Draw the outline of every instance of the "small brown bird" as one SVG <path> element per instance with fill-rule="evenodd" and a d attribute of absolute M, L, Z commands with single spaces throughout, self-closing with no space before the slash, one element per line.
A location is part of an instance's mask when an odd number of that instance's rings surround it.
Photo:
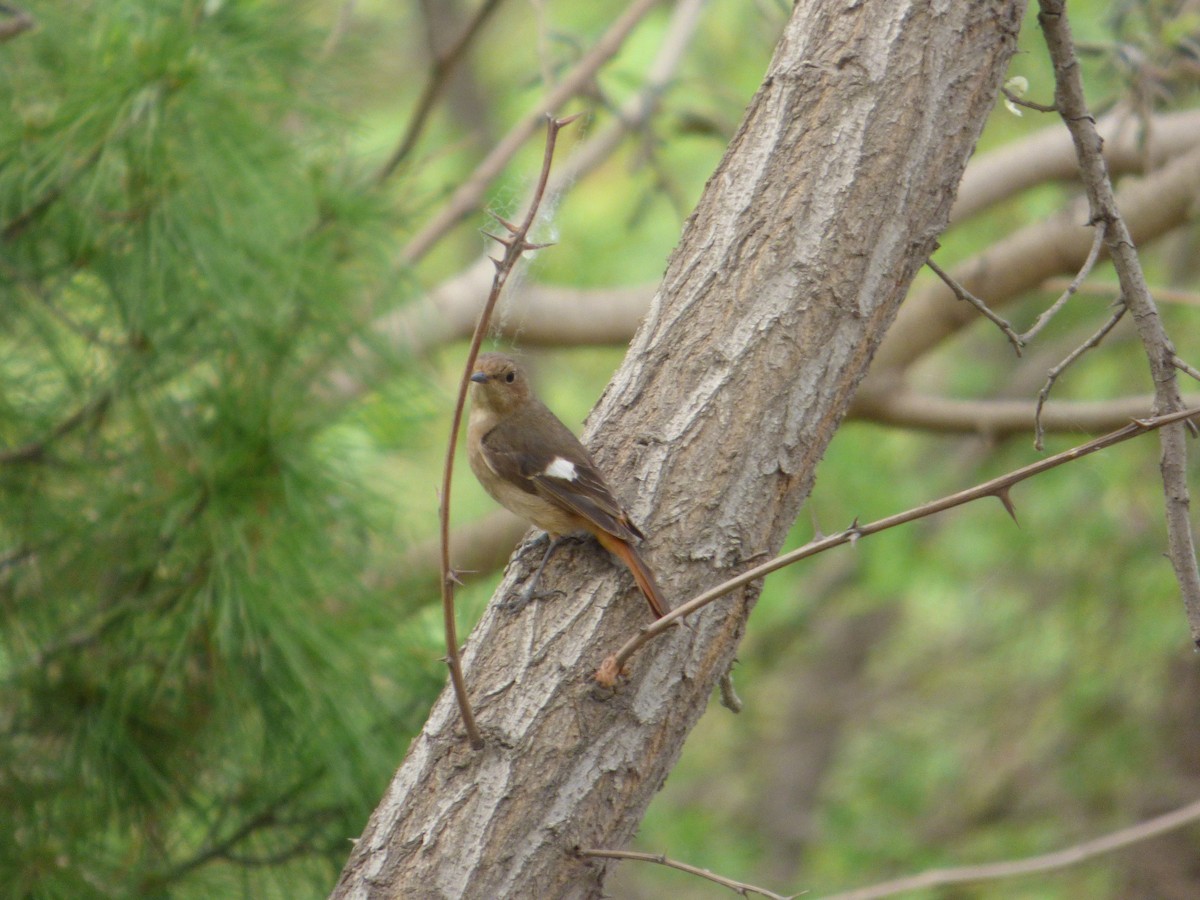
<path fill-rule="evenodd" d="M 650 569 L 631 543 L 644 538 L 607 485 L 587 451 L 571 431 L 533 394 L 524 371 L 513 358 L 500 353 L 481 353 L 471 378 L 472 407 L 468 427 L 469 465 L 484 488 L 501 505 L 550 534 L 552 541 L 531 584 L 535 584 L 559 536 L 586 530 L 628 567 L 657 618 L 665 616 L 668 610 Z"/>

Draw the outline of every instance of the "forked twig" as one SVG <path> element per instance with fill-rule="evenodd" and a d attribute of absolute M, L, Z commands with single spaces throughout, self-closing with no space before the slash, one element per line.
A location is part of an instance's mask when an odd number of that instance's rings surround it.
<path fill-rule="evenodd" d="M 677 607 L 667 615 L 641 630 L 615 653 L 604 660 L 595 675 L 596 681 L 606 685 L 615 684 L 634 652 L 674 626 L 678 621 L 720 598 L 777 570 L 840 545 L 854 542 L 863 537 L 930 516 L 984 497 L 997 497 L 1012 516 L 1014 512 L 1009 496 L 1010 488 L 1036 475 L 1132 438 L 1200 415 L 1200 406 L 1145 420 L 1135 420 L 1122 428 L 1081 445 L 956 493 L 865 525 L 856 522 L 841 532 L 818 539 L 736 576 Z"/>
<path fill-rule="evenodd" d="M 1023 344 L 1032 340 L 1061 309 L 1078 290 L 1080 286 L 1095 266 L 1104 243 L 1107 231 L 1107 224 L 1103 221 L 1096 223 L 1092 246 L 1084 263 L 1075 277 L 1067 286 L 1058 299 L 1036 319 L 1030 329 L 1019 336 Z"/>
<path fill-rule="evenodd" d="M 1092 221 L 1106 223 L 1105 243 L 1146 354 L 1154 386 L 1156 413 L 1169 413 L 1182 408 L 1184 404 L 1172 359 L 1176 353 L 1149 290 L 1129 227 L 1117 206 L 1112 182 L 1102 152 L 1102 142 L 1087 104 L 1064 0 L 1039 0 L 1039 20 L 1055 71 L 1055 104 L 1073 139 L 1082 180 L 1086 190 Z M 1181 593 L 1193 643 L 1200 647 L 1200 577 L 1189 511 L 1190 493 L 1187 479 L 1186 438 L 1183 426 L 1160 431 L 1160 470 L 1164 494 L 1168 553 Z"/>
<path fill-rule="evenodd" d="M 495 270 L 492 287 L 481 313 L 472 338 L 458 391 L 444 465 L 439 507 L 441 546 L 441 592 L 448 665 L 455 694 L 472 748 L 479 749 L 483 746 L 483 739 L 474 718 L 468 698 L 458 645 L 453 586 L 457 579 L 450 566 L 449 500 L 454 458 L 465 405 L 466 395 L 473 369 L 494 308 L 511 273 L 524 253 L 547 245 L 532 244 L 526 240 L 544 196 L 559 131 L 579 116 L 563 118 L 547 117 L 547 133 L 542 168 L 529 208 L 522 222 L 515 224 L 496 218 L 507 233 L 506 237 L 490 235 L 505 248 L 501 259 L 493 259 Z"/>
<path fill-rule="evenodd" d="M 1042 419 L 1042 412 L 1051 390 L 1058 377 L 1087 351 L 1098 346 L 1123 317 L 1128 308 L 1123 301 L 1119 301 L 1117 309 L 1107 322 L 1096 332 L 1058 364 L 1049 370 L 1046 382 L 1038 394 L 1035 412 L 1035 448 L 1039 451 L 1044 450 L 1044 429 Z"/>
<path fill-rule="evenodd" d="M 575 852 L 577 856 L 588 858 L 607 858 L 621 860 L 630 860 L 655 863 L 704 878 L 727 888 L 744 897 L 752 893 L 765 897 L 769 900 L 793 900 L 797 895 L 781 895 L 760 887 L 718 875 L 706 869 L 701 868 L 669 858 L 664 855 L 633 851 L 581 848 L 576 848 Z"/>
<path fill-rule="evenodd" d="M 940 278 L 959 300 L 966 302 L 976 308 L 983 315 L 1000 329 L 1013 346 L 1015 352 L 1018 357 L 1022 356 L 1023 343 L 1022 339 L 1005 319 L 992 311 L 982 299 L 975 296 L 931 259 L 926 259 L 926 265 Z"/>

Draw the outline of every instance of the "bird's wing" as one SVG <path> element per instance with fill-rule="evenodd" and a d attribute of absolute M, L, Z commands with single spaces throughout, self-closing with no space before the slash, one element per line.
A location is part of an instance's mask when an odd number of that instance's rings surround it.
<path fill-rule="evenodd" d="M 555 418 L 539 417 L 539 427 L 531 430 L 518 414 L 505 420 L 483 438 L 482 447 L 486 463 L 500 476 L 524 489 L 583 517 L 601 529 L 625 540 L 643 537 L 615 497 L 583 446 L 568 428 Z M 546 434 L 547 428 L 553 429 L 551 434 Z"/>

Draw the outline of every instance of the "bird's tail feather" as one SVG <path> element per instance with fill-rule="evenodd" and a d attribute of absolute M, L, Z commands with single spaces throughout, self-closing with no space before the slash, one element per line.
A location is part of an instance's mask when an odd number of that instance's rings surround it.
<path fill-rule="evenodd" d="M 658 587 L 652 571 L 634 547 L 626 541 L 614 535 L 603 532 L 596 536 L 600 543 L 611 553 L 620 558 L 633 575 L 638 586 L 648 602 L 656 618 L 662 618 L 668 613 L 669 609 Z"/>

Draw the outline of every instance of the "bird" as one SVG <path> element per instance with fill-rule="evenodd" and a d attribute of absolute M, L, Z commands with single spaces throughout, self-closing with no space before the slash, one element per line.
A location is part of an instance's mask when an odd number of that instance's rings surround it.
<path fill-rule="evenodd" d="M 567 426 L 534 394 L 525 371 L 514 357 L 496 352 L 480 353 L 470 377 L 472 405 L 467 428 L 468 461 L 473 472 L 488 494 L 503 507 L 548 533 L 552 540 L 525 595 L 529 596 L 556 545 L 564 536 L 585 530 L 629 569 L 656 618 L 663 618 L 669 610 L 652 572 L 633 544 L 645 537 L 614 495 L 586 449 Z"/>

